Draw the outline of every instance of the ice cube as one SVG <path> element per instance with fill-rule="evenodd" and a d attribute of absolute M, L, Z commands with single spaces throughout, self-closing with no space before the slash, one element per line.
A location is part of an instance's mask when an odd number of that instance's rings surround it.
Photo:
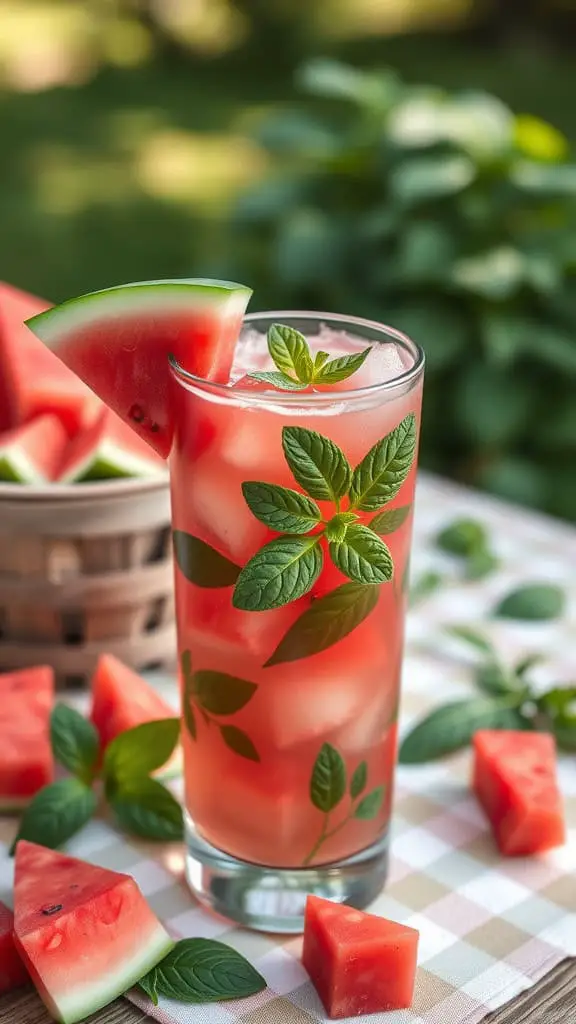
<path fill-rule="evenodd" d="M 236 382 L 245 375 L 252 371 L 257 371 L 274 368 L 268 349 L 266 335 L 252 329 L 248 329 L 243 332 L 236 345 L 231 373 L 231 380 Z"/>
<path fill-rule="evenodd" d="M 191 518 L 200 529 L 201 536 L 209 543 L 211 539 L 219 551 L 240 565 L 244 565 L 255 552 L 269 537 L 269 529 L 256 519 L 243 498 L 241 485 L 245 475 L 232 472 L 230 466 L 223 465 L 218 453 L 212 452 L 199 459 L 193 467 L 191 481 L 187 493 L 187 518 Z"/>
<path fill-rule="evenodd" d="M 269 692 L 267 714 L 270 741 L 278 750 L 304 744 L 317 737 L 320 743 L 336 734 L 346 723 L 350 724 L 362 712 L 366 699 L 366 680 L 360 681 L 352 665 L 348 673 L 339 676 L 332 674 L 315 675 L 311 666 L 301 669 L 297 677 L 293 674 L 284 681 L 277 681 Z"/>

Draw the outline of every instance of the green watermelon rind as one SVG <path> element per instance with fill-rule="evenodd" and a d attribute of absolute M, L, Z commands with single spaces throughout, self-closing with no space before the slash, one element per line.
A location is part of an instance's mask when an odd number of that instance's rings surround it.
<path fill-rule="evenodd" d="M 238 283 L 195 278 L 145 281 L 111 287 L 82 295 L 68 300 L 28 319 L 26 324 L 40 340 L 56 350 L 62 340 L 94 322 L 95 318 L 102 319 L 129 316 L 144 317 L 153 310 L 163 312 L 195 309 L 225 307 L 229 313 L 243 313 L 252 293 L 251 289 Z"/>
<path fill-rule="evenodd" d="M 80 460 L 57 480 L 59 484 L 78 483 L 127 478 L 152 479 L 166 477 L 166 468 L 155 458 L 147 459 L 143 456 L 135 455 L 131 452 L 109 441 L 105 440 Z"/>
<path fill-rule="evenodd" d="M 174 946 L 175 942 L 159 922 L 154 932 L 138 955 L 131 958 L 129 963 L 123 965 L 112 975 L 108 974 L 106 978 L 98 982 L 86 982 L 77 986 L 73 992 L 67 991 L 64 998 L 59 998 L 57 1004 L 47 992 L 42 995 L 51 1013 L 60 1024 L 76 1024 L 109 1004 L 132 988 L 146 973 L 159 964 Z"/>
<path fill-rule="evenodd" d="M 0 448 L 0 482 L 18 484 L 45 484 L 47 479 L 35 466 L 33 461 L 15 444 Z"/>

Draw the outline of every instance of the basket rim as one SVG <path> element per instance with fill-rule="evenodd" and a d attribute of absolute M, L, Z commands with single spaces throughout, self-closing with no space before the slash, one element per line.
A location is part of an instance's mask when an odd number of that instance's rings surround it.
<path fill-rule="evenodd" d="M 0 502 L 8 502 L 20 504 L 48 502 L 54 503 L 67 502 L 103 501 L 116 498 L 128 497 L 165 490 L 169 485 L 169 474 L 151 478 L 121 478 L 117 480 L 98 481 L 91 483 L 34 485 L 0 482 Z"/>

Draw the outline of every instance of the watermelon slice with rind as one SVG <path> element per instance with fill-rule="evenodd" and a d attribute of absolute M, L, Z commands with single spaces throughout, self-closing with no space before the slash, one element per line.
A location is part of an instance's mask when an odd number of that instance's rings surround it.
<path fill-rule="evenodd" d="M 0 435 L 0 481 L 22 484 L 32 484 L 41 485 L 52 481 L 56 478 L 68 440 L 68 435 L 59 418 L 53 414 L 45 414 Z"/>
<path fill-rule="evenodd" d="M 150 478 L 166 476 L 166 465 L 163 459 L 122 420 L 109 409 L 104 408 L 92 425 L 70 442 L 63 455 L 57 477 L 59 483 L 78 483 L 127 477 Z"/>
<path fill-rule="evenodd" d="M 239 284 L 203 279 L 175 279 L 133 283 L 95 292 L 67 301 L 27 320 L 27 326 L 112 409 L 164 457 L 169 454 L 173 432 L 171 390 L 170 354 L 186 370 L 204 379 L 224 383 L 228 382 L 236 341 L 252 290 Z"/>
<path fill-rule="evenodd" d="M 87 386 L 39 342 L 25 325 L 24 321 L 47 310 L 50 305 L 47 301 L 0 281 L 0 430 L 12 428 L 45 413 L 57 414 L 70 438 L 89 422 L 101 404 Z"/>
<path fill-rule="evenodd" d="M 16 947 L 45 1005 L 54 1018 L 64 1024 L 74 1024 L 105 1006 L 132 986 L 149 970 L 162 960 L 174 943 L 147 903 L 132 876 L 99 867 L 20 839 L 16 848 L 14 903 L 14 933 Z"/>

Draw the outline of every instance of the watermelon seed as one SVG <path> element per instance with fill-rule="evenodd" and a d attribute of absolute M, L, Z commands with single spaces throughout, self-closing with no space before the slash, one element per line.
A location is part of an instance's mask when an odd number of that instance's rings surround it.
<path fill-rule="evenodd" d="M 63 904 L 56 904 L 41 908 L 41 913 L 47 916 L 49 916 L 63 909 Z"/>
<path fill-rule="evenodd" d="M 155 433 L 160 431 L 160 425 L 155 422 L 153 422 L 150 427 L 151 432 Z"/>
<path fill-rule="evenodd" d="M 145 413 L 142 407 L 138 404 L 134 404 L 130 409 L 128 414 L 129 418 L 133 420 L 137 423 L 142 423 L 145 418 Z"/>

